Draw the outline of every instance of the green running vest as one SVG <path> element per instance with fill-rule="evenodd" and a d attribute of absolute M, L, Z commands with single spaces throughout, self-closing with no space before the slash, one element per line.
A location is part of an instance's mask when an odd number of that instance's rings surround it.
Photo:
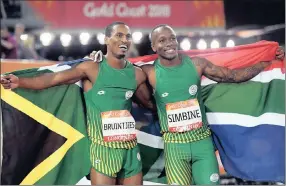
<path fill-rule="evenodd" d="M 132 105 L 131 98 L 137 87 L 137 84 L 135 76 L 135 68 L 130 62 L 126 62 L 125 68 L 121 69 L 112 68 L 106 61 L 105 57 L 99 65 L 99 72 L 95 83 L 89 91 L 84 93 L 87 111 L 87 127 L 89 138 L 91 142 L 113 148 L 124 148 L 129 149 L 134 147 L 137 143 L 135 135 L 135 122 L 130 113 Z"/>
<path fill-rule="evenodd" d="M 201 95 L 201 91 L 200 78 L 191 60 L 188 56 L 182 56 L 182 61 L 180 65 L 169 67 L 161 65 L 159 59 L 155 60 L 154 65 L 156 76 L 156 83 L 154 93 L 157 106 L 160 124 L 163 135 L 164 142 L 183 143 L 191 142 L 203 139 L 210 136 L 211 132 L 208 126 L 204 106 Z"/>

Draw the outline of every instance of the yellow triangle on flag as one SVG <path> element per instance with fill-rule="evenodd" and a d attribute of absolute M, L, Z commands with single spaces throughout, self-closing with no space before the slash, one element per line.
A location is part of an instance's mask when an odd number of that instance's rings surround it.
<path fill-rule="evenodd" d="M 59 119 L 53 115 L 37 106 L 28 100 L 19 95 L 13 91 L 4 89 L 1 84 L 1 99 L 13 107 L 29 116 L 52 131 L 66 138 L 66 142 L 58 149 L 32 170 L 24 179 L 19 185 L 33 185 L 44 176 L 51 170 L 58 165 L 58 163 L 62 160 L 69 149 L 77 142 L 85 136 L 65 122 Z"/>

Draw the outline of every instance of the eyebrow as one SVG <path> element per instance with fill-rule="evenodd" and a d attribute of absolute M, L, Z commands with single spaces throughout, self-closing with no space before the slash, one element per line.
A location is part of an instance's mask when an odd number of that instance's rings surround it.
<path fill-rule="evenodd" d="M 168 38 L 164 35 L 161 35 L 160 37 L 160 34 L 157 38 L 157 39 L 166 38 Z M 176 35 L 172 34 L 171 33 L 170 37 L 176 37 Z"/>
<path fill-rule="evenodd" d="M 117 34 L 128 35 L 132 35 L 129 33 L 125 34 L 121 32 L 117 32 L 113 33 L 116 35 Z"/>

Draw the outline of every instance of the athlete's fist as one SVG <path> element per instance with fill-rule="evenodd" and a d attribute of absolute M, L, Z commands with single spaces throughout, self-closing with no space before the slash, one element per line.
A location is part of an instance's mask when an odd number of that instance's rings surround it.
<path fill-rule="evenodd" d="M 285 52 L 283 48 L 284 47 L 279 47 L 276 51 L 275 59 L 278 60 L 283 60 L 285 56 Z"/>
<path fill-rule="evenodd" d="M 89 58 L 93 60 L 95 62 L 101 62 L 102 60 L 103 55 L 101 51 L 92 51 L 92 53 L 90 53 Z"/>
<path fill-rule="evenodd" d="M 14 89 L 18 87 L 19 85 L 19 78 L 16 76 L 12 74 L 8 74 L 10 75 L 4 75 L 2 76 L 1 74 L 1 83 L 5 89 Z"/>

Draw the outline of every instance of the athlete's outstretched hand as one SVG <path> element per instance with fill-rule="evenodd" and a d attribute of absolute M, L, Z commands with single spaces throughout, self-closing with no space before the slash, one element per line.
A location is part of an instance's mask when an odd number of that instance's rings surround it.
<path fill-rule="evenodd" d="M 285 56 L 285 52 L 283 48 L 284 47 L 280 47 L 276 50 L 276 54 L 275 59 L 278 60 L 283 60 Z"/>
<path fill-rule="evenodd" d="M 16 76 L 12 74 L 7 75 L 1 76 L 1 83 L 5 89 L 14 89 L 18 87 L 19 85 L 19 78 Z"/>

